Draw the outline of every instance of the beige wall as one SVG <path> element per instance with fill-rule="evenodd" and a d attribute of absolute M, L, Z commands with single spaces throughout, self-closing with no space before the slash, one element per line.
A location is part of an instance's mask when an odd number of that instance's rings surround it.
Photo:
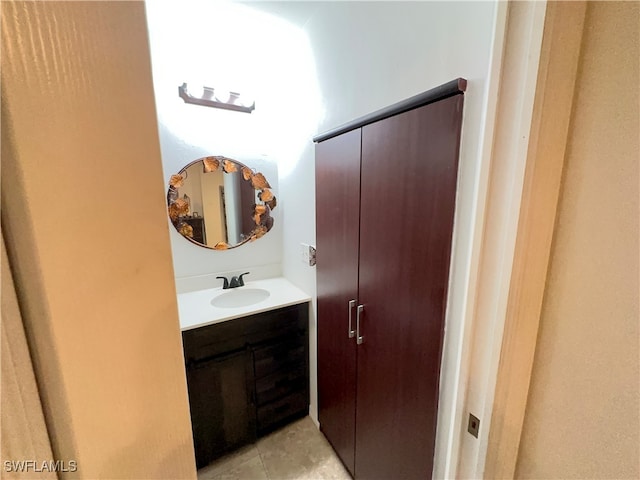
<path fill-rule="evenodd" d="M 556 228 L 529 396 L 516 473 L 517 478 L 640 478 L 639 419 L 639 372 L 638 249 L 639 111 L 640 5 L 636 2 L 599 2 L 588 4 L 574 108 Z"/>
<path fill-rule="evenodd" d="M 35 366 L 56 459 L 78 461 L 79 478 L 196 478 L 172 268 L 144 8 L 143 2 L 2 2 L 2 224 L 28 334 L 32 342 Z"/>

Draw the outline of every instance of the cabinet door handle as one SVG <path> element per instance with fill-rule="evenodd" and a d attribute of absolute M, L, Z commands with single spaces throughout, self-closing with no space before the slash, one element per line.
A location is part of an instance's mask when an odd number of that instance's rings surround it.
<path fill-rule="evenodd" d="M 364 338 L 361 334 L 360 324 L 361 316 L 364 310 L 364 305 L 359 305 L 357 308 L 356 326 L 357 334 L 357 344 L 360 345 L 364 343 Z"/>
<path fill-rule="evenodd" d="M 353 338 L 356 333 L 354 329 L 353 331 L 352 324 L 352 311 L 356 304 L 356 300 L 350 300 L 348 306 L 349 304 L 349 312 L 348 316 L 349 320 L 348 327 L 348 338 Z"/>

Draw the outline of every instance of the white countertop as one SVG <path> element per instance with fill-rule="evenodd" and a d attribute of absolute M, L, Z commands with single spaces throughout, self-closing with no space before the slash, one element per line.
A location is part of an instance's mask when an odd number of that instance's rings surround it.
<path fill-rule="evenodd" d="M 239 289 L 246 288 L 257 288 L 267 290 L 271 293 L 266 299 L 248 306 L 225 308 L 215 307 L 210 303 L 214 298 L 220 295 L 231 291 L 231 289 L 225 290 L 220 287 L 178 294 L 178 305 L 181 330 L 187 330 L 279 308 L 306 302 L 311 300 L 310 296 L 282 277 L 246 282 L 244 287 L 238 287 Z"/>

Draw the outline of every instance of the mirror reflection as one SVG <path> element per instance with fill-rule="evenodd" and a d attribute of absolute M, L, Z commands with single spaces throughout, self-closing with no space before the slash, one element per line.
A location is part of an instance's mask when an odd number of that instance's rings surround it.
<path fill-rule="evenodd" d="M 276 199 L 266 178 L 260 173 L 235 160 L 220 156 L 210 156 L 195 160 L 171 177 L 167 194 L 168 212 L 171 222 L 179 233 L 188 240 L 200 246 L 223 251 L 260 238 L 274 226 L 271 212 L 276 206 Z"/>

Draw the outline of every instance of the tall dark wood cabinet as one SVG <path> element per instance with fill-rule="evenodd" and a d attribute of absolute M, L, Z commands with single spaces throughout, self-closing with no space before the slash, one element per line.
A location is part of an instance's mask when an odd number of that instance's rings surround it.
<path fill-rule="evenodd" d="M 358 129 L 317 144 L 316 150 L 316 210 L 317 280 L 318 313 L 321 324 L 317 331 L 318 339 L 318 390 L 321 428 L 351 474 L 355 472 L 354 442 L 355 438 L 356 360 L 355 321 L 358 280 L 359 219 L 360 211 L 360 155 L 361 135 Z"/>
<path fill-rule="evenodd" d="M 316 138 L 316 181 L 318 328 L 318 394 L 320 427 L 354 478 L 428 478 L 432 475 L 441 356 L 456 192 L 457 170 L 465 80 L 459 79 Z"/>

